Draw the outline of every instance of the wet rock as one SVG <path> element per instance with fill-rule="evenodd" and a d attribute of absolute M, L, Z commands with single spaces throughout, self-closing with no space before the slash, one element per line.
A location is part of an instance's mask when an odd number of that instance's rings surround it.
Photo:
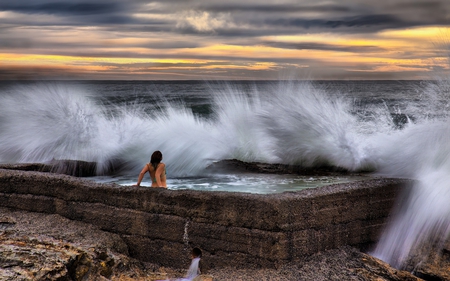
<path fill-rule="evenodd" d="M 417 276 L 425 280 L 430 281 L 439 281 L 450 280 L 450 241 L 448 241 L 442 248 L 440 243 L 436 244 L 423 245 L 421 249 L 411 256 L 405 267 L 408 270 L 413 272 Z"/>
<path fill-rule="evenodd" d="M 300 165 L 275 164 L 256 162 L 245 162 L 235 159 L 231 159 L 229 160 L 224 160 L 216 162 L 209 166 L 207 169 L 211 171 L 220 172 L 241 172 L 254 173 L 277 174 L 289 174 L 312 175 L 329 175 L 327 176 L 336 175 L 348 174 L 351 173 L 347 170 L 342 168 L 330 166 L 322 166 L 319 168 L 312 168 L 304 167 Z"/>
<path fill-rule="evenodd" d="M 223 192 L 206 192 L 191 190 L 174 190 L 101 184 L 68 176 L 45 173 L 17 171 L 0 169 L 0 205 L 20 210 L 61 215 L 69 219 L 94 225 L 121 238 L 130 256 L 145 262 L 157 263 L 161 265 L 182 267 L 187 265 L 184 259 L 186 244 L 202 248 L 207 259 L 204 264 L 210 268 L 228 266 L 238 267 L 250 264 L 261 267 L 274 267 L 314 253 L 347 245 L 361 247 L 376 240 L 397 194 L 410 181 L 398 179 L 370 179 L 358 182 L 332 185 L 313 189 L 269 195 Z"/>
<path fill-rule="evenodd" d="M 26 171 L 30 171 L 47 172 L 61 174 L 69 175 L 79 177 L 86 177 L 95 176 L 97 173 L 97 163 L 77 160 L 53 160 L 47 163 L 31 163 L 9 164 L 4 164 L 0 165 L 1 169 L 19 170 Z"/>
<path fill-rule="evenodd" d="M 366 281 L 418 281 L 423 280 L 407 272 L 394 269 L 387 264 L 369 255 L 363 253 L 352 247 L 345 246 L 337 249 L 321 252 L 301 260 L 283 265 L 280 269 L 247 269 L 237 270 L 232 268 L 224 269 L 214 269 L 208 272 L 216 280 L 252 280 L 303 281 L 343 281 L 355 280 Z"/>
<path fill-rule="evenodd" d="M 348 170 L 341 168 L 329 166 L 323 166 L 319 168 L 310 168 L 297 165 L 275 164 L 255 162 L 245 162 L 234 159 L 217 161 L 209 166 L 206 170 L 218 172 L 222 171 L 233 172 L 238 172 L 276 174 L 289 174 L 312 175 L 327 175 L 329 176 L 334 175 L 351 174 Z M 29 163 L 7 164 L 0 164 L 0 169 L 4 169 L 28 171 L 47 172 L 69 175 L 79 177 L 88 177 L 98 175 L 97 167 L 97 163 L 78 160 L 53 160 L 47 163 Z M 103 174 L 109 174 L 115 172 L 120 171 L 125 164 L 118 160 L 112 162 L 100 172 Z"/>
<path fill-rule="evenodd" d="M 63 174 L 79 177 L 86 177 L 95 176 L 97 173 L 97 163 L 77 160 L 53 160 L 47 164 L 51 167 L 50 172 L 54 173 Z"/>
<path fill-rule="evenodd" d="M 197 242 L 204 251 L 203 263 L 211 265 L 202 277 L 217 280 L 421 280 L 406 271 L 396 270 L 385 263 L 346 245 L 352 244 L 356 247 L 365 242 L 374 242 L 391 205 L 400 181 L 380 179 L 347 185 L 343 184 L 300 192 L 265 196 L 249 194 L 219 193 L 124 187 L 96 184 L 66 176 L 31 172 L 1 171 L 1 205 L 35 212 L 29 212 L 0 208 L 0 280 L 162 280 L 183 277 L 187 269 L 184 234 L 188 234 L 190 246 Z M 449 280 L 449 246 L 416 268 L 415 274 L 426 280 Z M 165 268 L 149 262 L 160 261 L 176 269 Z M 304 201 L 309 208 L 302 208 Z"/>
<path fill-rule="evenodd" d="M 117 235 L 104 232 L 91 225 L 68 220 L 57 215 L 39 214 L 0 208 L 0 222 L 8 222 L 8 228 L 0 231 L 0 280 L 11 281 L 89 280 L 140 281 L 163 280 L 173 280 L 185 276 L 187 268 L 171 268 L 140 262 L 118 252 L 122 248 L 116 245 L 123 243 Z M 339 248 L 317 253 L 301 259 L 281 265 L 279 268 L 256 268 L 251 263 L 239 269 L 232 267 L 220 267 L 209 270 L 197 278 L 204 281 L 233 280 L 259 281 L 263 280 L 330 281 L 336 280 L 391 281 L 449 280 L 448 249 L 438 255 L 442 259 L 429 259 L 417 272 L 421 278 L 417 277 L 406 271 L 398 270 L 379 260 L 352 247 L 344 246 Z M 149 255 L 156 254 L 150 251 Z"/>

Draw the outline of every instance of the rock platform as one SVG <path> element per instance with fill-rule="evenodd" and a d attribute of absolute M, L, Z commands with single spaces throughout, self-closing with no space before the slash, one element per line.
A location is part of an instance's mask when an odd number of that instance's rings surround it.
<path fill-rule="evenodd" d="M 393 179 L 372 179 L 346 184 L 338 184 L 300 191 L 266 195 L 224 192 L 207 192 L 191 190 L 170 190 L 159 188 L 129 187 L 112 184 L 100 184 L 70 176 L 48 173 L 11 170 L 0 170 L 0 206 L 26 211 L 60 215 L 69 219 L 94 225 L 105 231 L 119 235 L 126 243 L 130 256 L 143 261 L 178 267 L 187 262 L 180 259 L 180 254 L 193 247 L 201 247 L 208 262 L 204 265 L 210 268 L 229 266 L 239 267 L 244 264 L 256 267 L 275 268 L 287 262 L 322 251 L 348 245 L 360 248 L 376 241 L 395 201 L 396 196 L 409 181 Z"/>
<path fill-rule="evenodd" d="M 81 280 L 90 272 L 99 278 L 112 278 L 116 272 L 129 272 L 126 268 L 116 266 L 127 260 L 126 264 L 135 263 L 143 279 L 130 280 L 148 280 L 149 271 L 163 274 L 165 268 L 186 268 L 189 264 L 189 250 L 199 246 L 203 251 L 202 265 L 217 280 L 266 280 L 262 279 L 252 279 L 245 274 L 252 271 L 255 276 L 278 276 L 276 280 L 302 280 L 301 270 L 305 277 L 314 273 L 308 267 L 320 266 L 324 268 L 315 272 L 325 278 L 315 280 L 343 280 L 338 276 L 373 276 L 357 280 L 416 280 L 414 276 L 406 272 L 398 271 L 360 251 L 366 249 L 376 242 L 396 201 L 397 194 L 408 191 L 411 180 L 375 178 L 347 184 L 338 184 L 300 191 L 266 195 L 222 192 L 209 192 L 190 190 L 177 191 L 158 188 L 129 187 L 112 184 L 100 184 L 70 176 L 45 172 L 26 171 L 14 169 L 0 169 L 0 203 L 3 221 L 0 226 L 4 228 L 2 236 L 2 252 L 14 255 L 20 251 L 19 245 L 26 245 L 41 249 L 63 262 L 54 262 L 47 268 L 63 268 L 48 271 L 66 275 L 70 279 L 47 279 L 52 280 Z M 102 245 L 91 241 L 88 247 L 77 247 L 78 240 L 91 235 L 86 232 L 71 232 L 60 229 L 59 234 L 52 233 L 51 228 L 45 231 L 29 228 L 20 235 L 12 229 L 20 225 L 12 213 L 31 217 L 37 214 L 45 217 L 35 219 L 34 224 L 63 220 L 79 224 L 79 229 L 90 229 L 108 237 Z M 0 268 L 33 268 L 26 258 L 8 258 L 0 260 Z M 249 278 L 241 279 L 234 277 L 237 271 Z M 72 265 L 82 265 L 87 259 L 88 269 Z M 387 279 L 371 279 L 381 275 Z"/>

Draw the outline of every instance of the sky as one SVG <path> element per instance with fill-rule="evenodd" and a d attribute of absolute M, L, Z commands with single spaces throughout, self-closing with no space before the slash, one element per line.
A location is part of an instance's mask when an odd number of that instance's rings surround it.
<path fill-rule="evenodd" d="M 449 75 L 450 0 L 274 0 L 166 0 L 154 1 L 132 0 L 0 0 L 0 80 L 41 79 L 176 80 L 246 80 L 311 79 L 323 80 L 386 79 L 431 79 L 437 73 Z"/>

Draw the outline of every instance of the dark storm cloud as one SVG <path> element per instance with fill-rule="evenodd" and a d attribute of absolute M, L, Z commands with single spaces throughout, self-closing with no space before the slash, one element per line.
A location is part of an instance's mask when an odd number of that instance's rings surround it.
<path fill-rule="evenodd" d="M 302 43 L 280 42 L 263 42 L 262 45 L 273 47 L 285 49 L 310 50 L 336 51 L 341 52 L 354 52 L 358 53 L 371 52 L 380 52 L 386 49 L 376 46 L 345 46 L 326 44 L 317 43 L 311 42 L 307 43 L 303 42 Z"/>
<path fill-rule="evenodd" d="M 24 0 L 0 1 L 0 11 L 9 11 L 21 14 L 40 15 L 51 15 L 60 17 L 49 22 L 44 20 L 33 23 L 28 17 L 18 17 L 9 20 L 9 24 L 42 26 L 49 25 L 92 26 L 100 26 L 106 28 L 112 25 L 115 31 L 138 32 L 162 32 L 231 38 L 232 37 L 250 37 L 272 35 L 287 35 L 305 32 L 322 32 L 327 31 L 347 33 L 366 33 L 391 28 L 401 28 L 437 24 L 450 24 L 450 5 L 450 1 L 404 1 L 400 0 L 392 1 L 380 0 L 363 5 L 358 1 L 337 1 L 325 4 L 315 1 L 296 1 L 281 3 L 276 3 L 261 1 L 185 1 L 178 0 L 162 1 L 75 0 L 71 1 L 43 0 L 28 1 Z M 208 30 L 196 28 L 195 23 L 183 21 L 183 14 L 190 11 L 201 13 L 206 12 L 211 19 L 216 19 L 225 14 L 229 16 L 228 26 L 217 26 Z M 158 19 L 140 18 L 135 17 L 134 13 L 140 13 L 159 16 Z M 414 17 L 409 16 L 410 12 Z M 435 17 L 431 15 L 441 15 Z"/>
<path fill-rule="evenodd" d="M 450 1 L 428 1 L 414 1 L 397 3 L 395 2 L 386 8 L 406 18 L 412 19 L 419 19 L 421 22 L 431 24 L 435 23 L 438 24 L 450 24 Z"/>
<path fill-rule="evenodd" d="M 323 4 L 317 1 L 293 1 L 289 3 L 264 3 L 260 1 L 246 1 L 242 3 L 235 1 L 231 3 L 219 3 L 212 1 L 207 1 L 197 5 L 191 3 L 191 9 L 198 12 L 209 12 L 213 18 L 223 14 L 228 14 L 240 31 L 226 28 L 218 29 L 208 33 L 203 30 L 184 28 L 177 31 L 191 33 L 206 34 L 229 37 L 236 36 L 253 36 L 270 35 L 291 34 L 294 30 L 298 33 L 319 31 L 318 32 L 328 31 L 347 33 L 361 33 L 374 32 L 386 29 L 393 29 L 444 24 L 450 24 L 450 1 L 419 1 L 397 0 L 391 1 L 381 0 L 374 2 L 361 3 L 361 1 L 335 1 L 335 3 Z"/>
<path fill-rule="evenodd" d="M 139 21 L 133 18 L 130 13 L 138 7 L 131 2 L 127 4 L 126 2 L 102 1 L 68 1 L 64 2 L 52 1 L 29 1 L 18 0 L 8 2 L 4 1 L 0 3 L 0 11 L 8 11 L 28 15 L 50 15 L 60 17 L 61 20 L 52 19 L 52 21 L 41 21 L 32 23 L 33 26 L 58 25 L 84 26 L 95 25 L 136 24 L 146 24 L 146 22 Z M 24 24 L 29 25 L 32 19 L 25 17 L 16 18 L 10 23 L 19 25 Z"/>
<path fill-rule="evenodd" d="M 388 44 L 389 40 L 408 40 L 413 45 L 418 39 L 411 37 L 404 39 L 395 32 L 410 28 L 432 26 L 450 26 L 450 0 L 381 0 L 371 1 L 349 0 L 288 0 L 280 1 L 258 0 L 164 0 L 155 1 L 134 0 L 0 0 L 0 52 L 7 54 L 53 55 L 94 58 L 88 61 L 77 60 L 73 73 L 63 67 L 59 69 L 49 67 L 60 62 L 56 59 L 43 67 L 25 71 L 27 75 L 33 75 L 33 71 L 54 75 L 65 71 L 69 77 L 82 69 L 82 65 L 93 66 L 103 65 L 104 59 L 96 61 L 95 58 L 114 58 L 159 59 L 192 59 L 213 61 L 207 67 L 220 66 L 216 69 L 196 69 L 196 73 L 172 68 L 184 66 L 195 68 L 196 64 L 189 65 L 181 63 L 177 65 L 167 63 L 140 65 L 131 60 L 120 60 L 122 64 L 111 64 L 111 69 L 98 71 L 95 75 L 106 75 L 116 73 L 119 77 L 142 67 L 164 74 L 164 70 L 155 70 L 150 68 L 165 67 L 182 75 L 197 75 L 208 72 L 225 73 L 236 76 L 245 74 L 257 76 L 274 75 L 276 67 L 307 67 L 312 73 L 322 73 L 325 78 L 331 75 L 351 74 L 355 77 L 375 74 L 377 62 L 363 63 L 369 69 L 360 69 L 353 64 L 360 57 L 369 56 L 376 60 L 396 59 L 400 61 L 408 59 L 425 59 L 434 56 L 433 51 L 416 49 L 407 44 L 405 49 Z M 346 54 L 336 54 L 335 61 L 317 56 L 317 52 L 282 52 L 286 50 L 311 50 L 352 53 L 352 60 L 345 61 Z M 268 70 L 238 70 L 225 67 L 229 62 L 237 66 L 246 66 L 258 63 L 269 63 Z M 20 75 L 23 70 L 2 65 L 0 75 Z M 386 69 L 397 61 L 378 66 L 378 69 Z M 308 53 L 310 57 L 296 58 L 292 56 Z M 285 35 L 293 35 L 298 37 L 276 38 Z M 12 57 L 10 65 L 16 66 L 15 61 Z M 353 67 L 358 70 L 352 72 L 347 70 Z M 364 46 L 359 43 L 371 41 Z M 338 38 L 329 40 L 327 36 Z M 275 47 L 279 50 L 262 47 Z"/>
<path fill-rule="evenodd" d="M 341 27 L 355 27 L 353 28 L 368 27 L 383 28 L 404 27 L 412 25 L 417 25 L 417 23 L 407 22 L 397 17 L 392 15 L 385 14 L 383 15 L 364 15 L 332 20 L 314 19 L 312 20 L 300 18 L 281 19 L 271 20 L 267 20 L 264 24 L 287 27 L 301 27 L 306 29 L 315 28 L 335 29 Z"/>
<path fill-rule="evenodd" d="M 221 27 L 208 30 L 201 30 L 197 29 L 193 26 L 183 26 L 177 27 L 176 31 L 183 34 L 220 36 L 221 37 L 253 37 L 277 35 L 291 35 L 308 32 L 324 32 L 355 33 L 369 33 L 387 29 L 392 29 L 412 27 L 423 25 L 419 22 L 415 21 L 406 21 L 391 15 L 360 15 L 362 16 L 347 17 L 333 20 L 329 19 L 282 18 L 260 20 L 250 20 L 235 27 Z"/>
<path fill-rule="evenodd" d="M 40 53 L 45 54 L 73 55 L 77 56 L 80 52 L 84 54 L 79 56 L 108 57 L 148 57 L 148 55 L 137 55 L 136 53 L 127 51 L 117 52 L 112 52 L 104 51 L 100 53 L 87 53 L 85 49 L 105 48 L 110 47 L 112 43 L 108 42 L 86 41 L 81 40 L 77 42 L 65 42 L 59 41 L 57 42 L 30 37 L 26 38 L 17 37 L 13 35 L 4 35 L 0 41 L 0 51 L 3 50 L 13 49 L 17 51 L 21 49 L 24 51 L 31 48 L 35 51 L 41 49 Z M 116 48 L 120 47 L 123 48 L 134 47 L 138 48 L 163 50 L 168 49 L 188 49 L 197 48 L 202 46 L 201 42 L 198 42 L 190 40 L 183 41 L 179 40 L 160 40 L 146 43 L 137 43 L 131 42 L 115 43 Z"/>
<path fill-rule="evenodd" d="M 252 5 L 248 3 L 236 4 L 235 5 L 223 3 L 219 4 L 201 5 L 197 7 L 197 9 L 214 12 L 247 12 L 256 13 L 254 12 L 263 13 L 281 13 L 304 12 L 348 12 L 353 9 L 347 6 L 326 4 L 324 5 L 308 6 L 297 4 L 260 4 L 256 3 Z"/>
<path fill-rule="evenodd" d="M 405 12 L 409 12 L 413 11 L 422 15 L 428 14 L 429 15 L 439 15 L 444 14 L 449 15 L 450 3 L 449 1 L 436 1 L 430 0 L 428 1 L 425 0 L 421 1 L 398 1 L 386 2 L 385 7 L 394 12 L 398 13 Z"/>
<path fill-rule="evenodd" d="M 83 15 L 104 14 L 115 13 L 120 11 L 122 7 L 118 3 L 110 2 L 101 3 L 83 2 L 78 3 L 62 2 L 58 2 L 38 3 L 31 1 L 23 2 L 25 1 L 11 1 L 7 3 L 0 3 L 0 11 L 11 11 L 19 13 L 30 14 L 45 14 L 68 15 Z"/>
<path fill-rule="evenodd" d="M 450 25 L 450 9 L 445 17 L 441 17 L 425 16 L 425 11 L 421 11 L 424 15 L 424 17 L 413 11 L 414 17 L 410 16 L 408 12 L 399 10 L 383 11 L 385 13 L 356 12 L 348 13 L 352 10 L 341 9 L 340 11 L 345 11 L 346 15 L 339 15 L 339 13 L 319 13 L 313 16 L 294 12 L 282 14 L 274 11 L 255 15 L 255 12 L 243 12 L 231 13 L 230 16 L 232 25 L 202 30 L 197 28 L 193 25 L 178 25 L 174 31 L 184 34 L 193 34 L 223 37 L 252 37 L 278 35 L 289 35 L 316 32 L 336 32 L 344 34 L 372 33 L 388 29 L 397 29 L 436 25 Z M 212 14 L 211 19 L 220 15 Z M 428 13 L 434 13 L 434 11 L 428 11 Z M 439 13 L 443 14 L 442 9 Z"/>
<path fill-rule="evenodd" d="M 403 9 L 414 8 L 422 10 L 437 10 L 445 7 L 444 3 L 441 1 L 434 1 L 431 0 L 427 1 L 417 1 L 409 2 L 395 3 L 394 1 L 392 6 L 397 8 L 398 9 Z"/>
<path fill-rule="evenodd" d="M 36 80 L 45 79 L 55 79 L 57 78 L 62 79 L 66 78 L 73 79 L 81 79 L 85 78 L 85 74 L 81 72 L 71 71 L 71 70 L 55 67 L 16 67 L 4 66 L 0 65 L 0 75 L 1 79 L 6 80 L 19 80 L 38 79 Z"/>
<path fill-rule="evenodd" d="M 29 48 L 33 46 L 33 42 L 31 39 L 27 38 L 6 38 L 4 36 L 2 40 L 0 40 L 0 50 L 3 49 L 25 49 Z"/>
<path fill-rule="evenodd" d="M 93 17 L 85 18 L 88 20 L 87 23 L 92 24 L 92 23 L 96 23 L 102 25 L 110 25 L 125 24 L 142 24 L 142 22 L 138 21 L 137 20 L 125 15 L 119 15 L 121 14 L 117 15 L 108 15 L 100 17 Z M 160 22 L 156 23 L 159 24 Z"/>

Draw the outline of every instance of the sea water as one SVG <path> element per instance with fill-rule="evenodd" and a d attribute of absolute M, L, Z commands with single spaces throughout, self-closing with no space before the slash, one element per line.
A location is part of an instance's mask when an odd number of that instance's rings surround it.
<path fill-rule="evenodd" d="M 323 175 L 307 175 L 309 176 L 284 174 L 283 175 L 239 172 L 235 173 L 217 173 L 201 176 L 170 178 L 167 179 L 168 188 L 172 190 L 181 190 L 186 189 L 206 191 L 243 192 L 258 194 L 271 194 L 292 191 L 297 191 L 309 188 L 314 188 L 327 185 L 341 183 L 347 183 L 370 178 L 369 175 Z M 127 186 L 135 184 L 137 179 L 136 175 L 121 175 L 117 176 L 97 176 L 90 179 L 100 183 L 114 183 Z M 140 185 L 146 187 L 151 187 L 151 182 L 144 180 Z"/>
<path fill-rule="evenodd" d="M 33 162 L 47 162 L 53 159 L 71 159 L 98 162 L 96 181 L 132 184 L 154 150 L 162 150 L 167 169 L 169 188 L 178 189 L 192 188 L 204 190 L 219 190 L 267 193 L 296 190 L 303 185 L 319 186 L 327 183 L 354 180 L 350 178 L 309 178 L 297 176 L 259 175 L 244 173 L 211 173 L 208 167 L 223 160 L 232 159 L 248 162 L 277 163 L 315 168 L 334 167 L 355 172 L 368 171 L 375 175 L 416 179 L 417 183 L 402 212 L 396 215 L 373 254 L 398 267 L 402 267 L 410 254 L 430 238 L 445 239 L 450 232 L 450 158 L 449 88 L 447 80 L 433 81 L 227 81 L 103 81 L 1 82 L 0 87 L 0 162 L 7 163 Z"/>

